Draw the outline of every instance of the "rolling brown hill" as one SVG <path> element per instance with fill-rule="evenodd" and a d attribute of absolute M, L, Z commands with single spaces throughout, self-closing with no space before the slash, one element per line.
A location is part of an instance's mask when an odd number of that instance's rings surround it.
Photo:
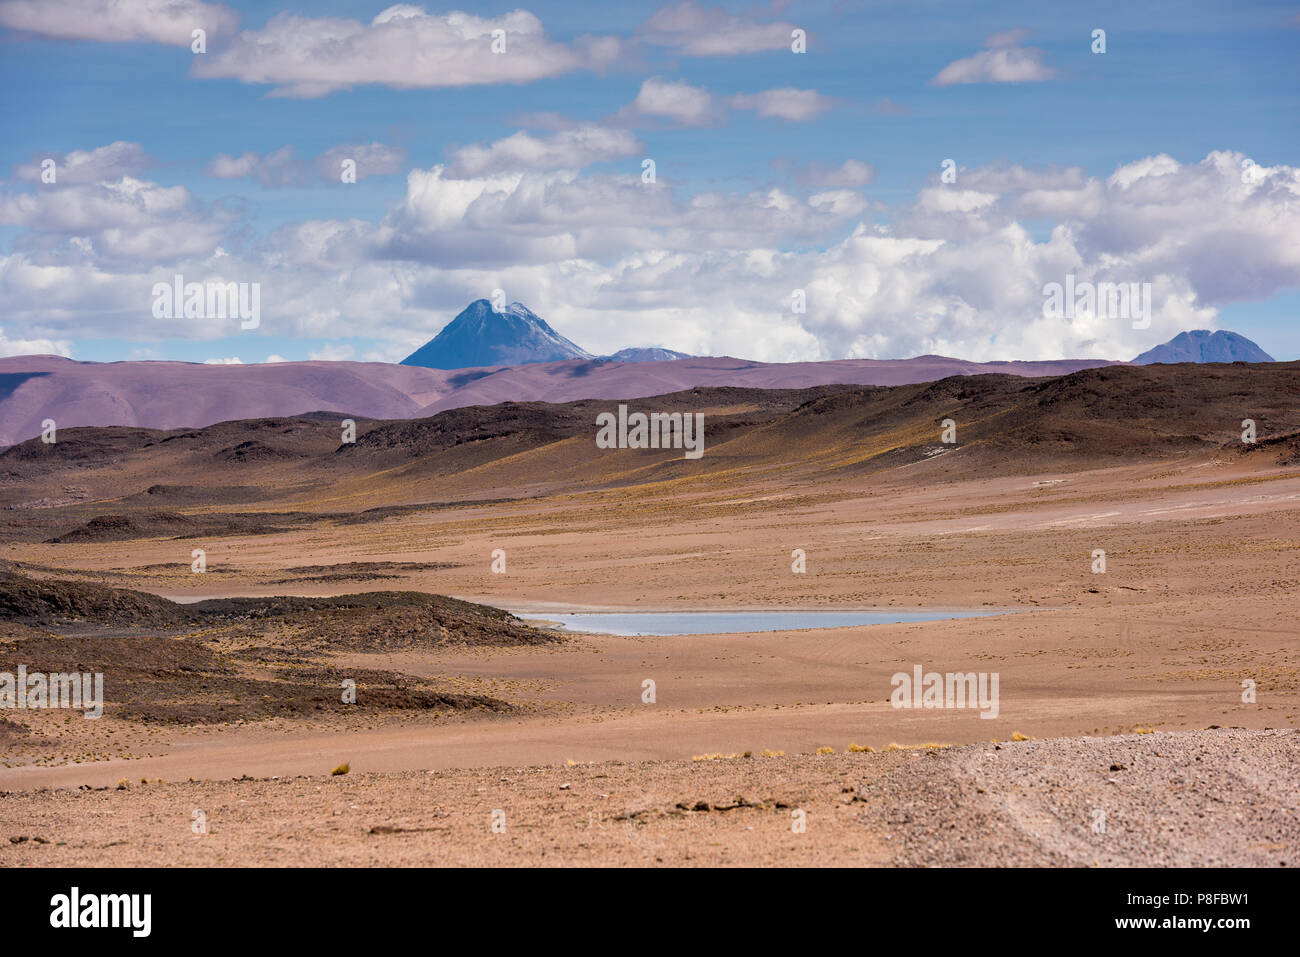
<path fill-rule="evenodd" d="M 680 450 L 599 449 L 594 443 L 596 415 L 618 403 L 595 399 L 561 404 L 514 403 L 449 410 L 417 420 L 358 420 L 356 443 L 342 443 L 338 412 L 227 422 L 200 429 L 85 428 L 61 430 L 55 445 L 29 440 L 0 453 L 0 540 L 64 543 L 255 534 L 323 522 L 331 524 L 378 520 L 396 510 L 439 508 L 440 503 L 491 502 L 592 489 L 673 481 L 714 489 L 750 478 L 783 474 L 791 483 L 827 481 L 838 474 L 878 473 L 916 482 L 1070 469 L 1211 452 L 1251 456 L 1268 465 L 1300 462 L 1300 362 L 1249 365 L 1116 366 L 1039 379 L 1002 375 L 955 376 L 929 383 L 888 387 L 830 386 L 793 390 L 698 388 L 626 403 L 631 410 L 704 412 L 706 443 L 703 459 L 687 461 Z M 1254 446 L 1240 442 L 1241 421 L 1254 419 L 1260 441 Z M 956 444 L 939 440 L 945 419 L 956 423 Z"/>

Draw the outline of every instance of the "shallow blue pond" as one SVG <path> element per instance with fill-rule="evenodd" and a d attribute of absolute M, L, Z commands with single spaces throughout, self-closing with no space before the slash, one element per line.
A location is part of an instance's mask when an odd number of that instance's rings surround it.
<path fill-rule="evenodd" d="M 1008 613 L 1004 610 L 964 611 L 903 611 L 881 610 L 847 611 L 808 611 L 774 610 L 770 611 L 721 611 L 521 613 L 517 617 L 540 622 L 555 622 L 572 631 L 628 636 L 669 636 L 695 634 L 724 634 L 820 628 L 832 628 L 982 617 Z"/>

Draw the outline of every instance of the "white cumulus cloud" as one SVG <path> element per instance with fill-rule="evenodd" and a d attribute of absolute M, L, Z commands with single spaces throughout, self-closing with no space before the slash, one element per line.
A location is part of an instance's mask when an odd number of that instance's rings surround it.
<path fill-rule="evenodd" d="M 530 82 L 583 69 L 599 70 L 610 66 L 618 57 L 622 46 L 616 37 L 584 37 L 567 44 L 550 40 L 539 18 L 527 10 L 515 10 L 494 18 L 459 11 L 431 14 L 419 7 L 405 4 L 387 8 L 369 23 L 341 18 L 316 18 L 286 13 L 277 14 L 262 29 L 242 31 L 229 45 L 194 60 L 194 76 L 275 85 L 274 95 L 310 98 L 361 85 L 376 84 L 398 89 L 411 89 Z M 504 52 L 493 53 L 494 31 L 504 44 Z"/>
<path fill-rule="evenodd" d="M 688 126 L 709 126 L 720 122 L 723 117 L 722 105 L 708 90 L 682 81 L 651 77 L 643 82 L 634 101 L 621 109 L 618 116 L 624 120 L 644 117 L 669 120 Z"/>
<path fill-rule="evenodd" d="M 256 178 L 263 186 L 274 187 L 304 186 L 316 180 L 334 183 L 340 182 L 344 160 L 351 160 L 354 165 L 356 182 L 360 182 L 368 177 L 394 173 L 401 169 L 407 158 L 406 150 L 375 142 L 365 144 L 340 144 L 330 148 L 313 160 L 299 159 L 292 146 L 286 146 L 263 155 L 248 151 L 236 156 L 218 154 L 205 169 L 206 175 L 219 179 Z"/>
<path fill-rule="evenodd" d="M 455 150 L 448 176 L 466 178 L 498 173 L 529 170 L 581 169 L 594 163 L 632 156 L 643 150 L 643 146 L 630 131 L 591 125 L 586 125 L 540 137 L 522 131 L 486 145 L 476 144 Z"/>
<path fill-rule="evenodd" d="M 699 56 L 728 56 L 778 50 L 790 51 L 795 25 L 782 21 L 759 21 L 750 17 L 731 14 L 720 6 L 712 8 L 687 0 L 656 11 L 642 26 L 641 35 L 646 42 L 672 48 L 686 55 Z"/>
<path fill-rule="evenodd" d="M 152 42 L 190 47 L 192 40 L 192 30 L 202 29 L 209 35 L 233 32 L 238 23 L 238 13 L 218 3 L 204 3 L 197 0 L 30 0 L 3 0 L 0 4 L 0 25 L 14 29 L 57 38 L 106 42 Z"/>
<path fill-rule="evenodd" d="M 994 35 L 987 40 L 985 48 L 970 57 L 957 60 L 943 68 L 930 82 L 937 86 L 978 83 L 1010 83 L 1043 82 L 1055 77 L 1056 71 L 1044 64 L 1042 50 L 1019 45 L 1026 35 L 1024 30 L 1014 30 Z"/>

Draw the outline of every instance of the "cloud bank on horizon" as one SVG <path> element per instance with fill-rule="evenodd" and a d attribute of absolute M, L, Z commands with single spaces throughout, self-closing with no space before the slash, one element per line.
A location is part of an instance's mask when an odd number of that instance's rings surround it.
<path fill-rule="evenodd" d="M 944 4 L 942 20 L 920 19 L 914 4 L 703 4 L 690 0 L 632 14 L 603 6 L 548 3 L 490 12 L 336 2 L 331 16 L 189 0 L 0 0 L 0 27 L 8 47 L 0 78 L 11 91 L 0 170 L 0 355 L 47 352 L 89 359 L 154 358 L 236 361 L 320 358 L 397 360 L 433 335 L 468 303 L 501 288 L 567 336 L 603 353 L 638 344 L 772 361 L 948 355 L 969 359 L 1128 358 L 1187 329 L 1233 327 L 1283 359 L 1300 356 L 1300 185 L 1294 69 L 1300 22 L 1284 4 L 1186 5 L 1177 24 L 1118 3 L 1069 13 L 1017 2 Z M 179 274 L 188 282 L 261 284 L 261 321 L 250 330 L 236 317 L 158 317 L 150 290 Z M 1151 312 L 1146 325 L 1085 307 L 1063 318 L 1044 309 L 1044 288 L 1071 276 L 1071 284 L 1149 284 Z"/>

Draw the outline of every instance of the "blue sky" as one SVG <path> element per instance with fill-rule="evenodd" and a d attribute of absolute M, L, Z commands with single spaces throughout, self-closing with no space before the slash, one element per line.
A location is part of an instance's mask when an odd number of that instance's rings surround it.
<path fill-rule="evenodd" d="M 557 3 L 390 6 L 380 3 L 23 2 L 0 0 L 0 91 L 6 135 L 0 150 L 0 354 L 53 351 L 83 359 L 401 359 L 470 302 L 501 288 L 593 353 L 639 344 L 771 360 L 952 354 L 970 358 L 1129 357 L 1185 328 L 1228 328 L 1248 336 L 1280 360 L 1300 358 L 1300 75 L 1300 3 L 847 3 L 614 5 Z M 180 272 L 190 281 L 259 282 L 263 314 L 256 330 L 220 319 L 155 317 L 151 286 Z M 1046 320 L 1041 287 L 1069 273 L 1081 280 L 1152 283 L 1155 305 L 1148 329 L 1108 316 Z M 358 157 L 359 182 L 344 185 L 333 172 L 341 158 Z M 205 25 L 207 53 L 190 52 L 192 25 Z M 54 158 L 61 181 L 40 182 L 41 159 Z M 790 52 L 790 28 L 807 31 L 807 53 Z M 791 311 L 791 290 L 806 291 L 807 312 Z M 641 181 L 642 159 L 655 160 L 656 183 Z M 1106 52 L 1093 53 L 1092 30 L 1105 29 Z M 505 53 L 490 52 L 494 28 L 504 30 Z M 957 182 L 941 181 L 941 162 L 953 159 Z"/>

